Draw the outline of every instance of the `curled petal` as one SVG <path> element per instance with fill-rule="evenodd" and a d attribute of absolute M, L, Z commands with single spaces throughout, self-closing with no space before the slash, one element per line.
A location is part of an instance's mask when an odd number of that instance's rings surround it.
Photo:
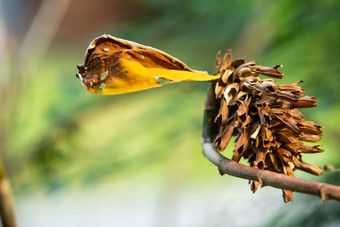
<path fill-rule="evenodd" d="M 223 94 L 226 101 L 227 105 L 230 105 L 231 103 L 235 98 L 239 89 L 239 87 L 238 83 L 234 83 L 227 85 L 227 86 Z"/>
<path fill-rule="evenodd" d="M 232 59 L 232 57 L 231 50 L 227 50 L 227 52 L 224 56 L 221 64 L 220 71 L 221 72 L 226 69 L 226 68 L 230 66 Z"/>
<path fill-rule="evenodd" d="M 162 86 L 163 84 L 184 81 L 211 81 L 219 78 L 219 76 L 211 76 L 204 72 L 196 71 L 191 69 L 179 60 L 157 49 L 145 46 L 129 41 L 113 37 L 109 35 L 103 35 L 93 40 L 86 51 L 84 64 L 78 66 L 78 71 L 77 76 L 85 88 L 89 91 L 96 94 L 119 94 L 131 92 Z"/>
<path fill-rule="evenodd" d="M 280 72 L 278 70 L 279 67 L 283 67 L 281 65 L 277 65 L 272 67 L 256 66 L 255 68 L 255 71 L 263 75 L 275 78 L 281 79 L 283 76 L 284 75 Z"/>
<path fill-rule="evenodd" d="M 220 69 L 221 63 L 221 51 L 219 50 L 217 54 L 215 63 L 214 67 L 213 72 L 214 75 L 218 74 Z"/>
<path fill-rule="evenodd" d="M 312 134 L 320 135 L 322 134 L 321 127 L 319 124 L 309 121 L 301 121 L 297 123 L 297 125 L 300 129 L 301 131 L 305 133 Z"/>
<path fill-rule="evenodd" d="M 321 138 L 321 136 L 320 135 L 306 134 L 303 134 L 297 138 L 303 141 L 310 142 L 319 142 Z"/>
<path fill-rule="evenodd" d="M 315 165 L 309 164 L 302 161 L 300 161 L 300 166 L 297 166 L 297 168 L 306 172 L 308 172 L 315 175 L 321 175 L 322 173 L 322 169 L 319 167 Z"/>
<path fill-rule="evenodd" d="M 305 92 L 303 88 L 298 85 L 298 84 L 304 82 L 302 81 L 298 81 L 298 82 L 290 84 L 282 85 L 276 85 L 276 89 L 282 91 L 287 91 L 291 92 L 296 95 L 300 95 L 301 96 L 305 94 Z"/>
<path fill-rule="evenodd" d="M 285 203 L 289 202 L 293 200 L 293 192 L 290 190 L 283 189 L 282 192 L 283 190 L 283 198 Z"/>
<path fill-rule="evenodd" d="M 320 153 L 324 151 L 324 150 L 320 148 L 320 145 L 312 146 L 302 145 L 301 147 L 300 145 L 299 152 L 304 153 Z"/>
<path fill-rule="evenodd" d="M 292 103 L 292 108 L 305 108 L 314 107 L 316 106 L 317 98 L 315 97 L 309 96 L 305 96 L 301 98 L 296 102 Z"/>

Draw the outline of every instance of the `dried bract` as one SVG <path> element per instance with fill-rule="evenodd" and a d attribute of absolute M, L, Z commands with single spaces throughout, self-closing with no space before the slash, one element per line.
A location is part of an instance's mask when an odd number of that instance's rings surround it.
<path fill-rule="evenodd" d="M 303 96 L 305 92 L 299 85 L 302 81 L 290 84 L 282 85 L 276 85 L 274 80 L 270 79 L 261 79 L 257 76 L 261 74 L 270 77 L 282 79 L 283 75 L 278 69 L 280 65 L 269 67 L 259 66 L 256 61 L 244 62 L 244 59 L 231 61 L 231 53 L 228 51 L 223 61 L 217 60 L 220 67 L 215 67 L 214 72 L 223 76 L 217 82 L 215 91 L 216 95 L 220 102 L 220 108 L 217 116 L 215 120 L 219 125 L 219 133 L 214 142 L 218 147 L 221 152 L 225 149 L 233 136 L 236 136 L 232 159 L 238 162 L 242 157 L 247 159 L 251 167 L 282 173 L 294 177 L 293 171 L 297 169 L 302 170 L 317 175 L 322 175 L 322 170 L 317 166 L 306 163 L 302 161 L 302 153 L 319 153 L 324 151 L 317 146 L 310 146 L 304 145 L 302 141 L 313 142 L 318 142 L 322 136 L 321 126 L 313 122 L 305 121 L 303 115 L 297 108 L 306 108 L 316 106 L 316 97 Z M 283 190 L 284 201 L 287 202 L 293 200 L 292 191 L 287 190 Z M 258 189 L 259 182 L 251 182 L 251 190 L 254 192 Z"/>
<path fill-rule="evenodd" d="M 96 94 L 119 94 L 131 92 L 162 86 L 163 84 L 184 81 L 210 81 L 219 78 L 219 76 L 212 76 L 204 72 L 193 70 L 179 60 L 161 51 L 154 48 L 141 45 L 137 43 L 113 37 L 109 35 L 102 35 L 92 41 L 86 51 L 84 64 L 78 66 L 78 72 L 76 75 L 81 81 L 84 87 L 89 91 Z"/>

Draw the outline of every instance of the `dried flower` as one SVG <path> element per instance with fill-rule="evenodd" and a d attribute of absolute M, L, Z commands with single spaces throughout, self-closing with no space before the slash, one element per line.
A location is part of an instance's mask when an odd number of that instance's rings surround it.
<path fill-rule="evenodd" d="M 78 72 L 76 75 L 81 81 L 84 87 L 89 91 L 96 94 L 119 94 L 131 92 L 162 86 L 163 84 L 184 81 L 210 81 L 219 78 L 219 76 L 212 76 L 207 74 L 207 72 L 196 71 L 191 69 L 179 60 L 157 49 L 141 45 L 137 43 L 113 37 L 109 35 L 102 35 L 92 41 L 86 51 L 85 57 L 85 61 L 83 65 L 78 65 Z"/>
<path fill-rule="evenodd" d="M 305 91 L 299 85 L 302 81 L 290 84 L 282 85 L 277 85 L 273 79 L 261 79 L 257 76 L 260 74 L 270 77 L 281 79 L 284 75 L 278 71 L 279 65 L 272 67 L 265 67 L 257 65 L 256 61 L 247 62 L 243 59 L 238 59 L 231 62 L 231 52 L 228 50 L 222 61 L 220 59 L 220 53 L 217 57 L 214 73 L 222 75 L 216 85 L 215 91 L 216 97 L 220 102 L 220 108 L 215 120 L 219 125 L 219 132 L 214 142 L 222 152 L 225 149 L 233 136 L 236 137 L 234 146 L 232 159 L 238 162 L 242 157 L 248 160 L 250 166 L 261 169 L 282 173 L 294 177 L 293 171 L 299 169 L 317 175 L 322 175 L 322 170 L 317 166 L 303 162 L 302 157 L 302 153 L 319 153 L 323 151 L 319 146 L 312 146 L 304 145 L 302 141 L 311 142 L 318 142 L 322 136 L 321 126 L 313 122 L 305 121 L 303 115 L 297 108 L 307 108 L 316 106 L 316 97 L 303 96 Z M 292 201 L 292 191 L 287 190 L 283 190 L 284 202 Z M 256 192 L 259 183 L 254 180 L 251 184 L 251 191 Z"/>

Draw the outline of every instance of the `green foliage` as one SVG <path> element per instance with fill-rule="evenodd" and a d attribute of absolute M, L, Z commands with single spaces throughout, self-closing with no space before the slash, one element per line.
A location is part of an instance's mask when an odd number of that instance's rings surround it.
<path fill-rule="evenodd" d="M 202 181 L 210 177 L 194 170 L 206 168 L 207 162 L 202 156 L 200 150 L 203 107 L 208 83 L 191 83 L 167 85 L 161 88 L 119 96 L 96 96 L 86 92 L 74 75 L 76 71 L 75 65 L 82 62 L 83 51 L 72 54 L 67 48 L 54 46 L 49 56 L 45 58 L 27 82 L 7 141 L 11 160 L 10 171 L 16 191 L 44 189 L 53 190 L 62 187 L 83 187 L 144 172 L 164 171 L 168 159 L 174 158 L 173 164 L 184 163 L 192 167 L 192 178 Z M 317 122 L 324 126 L 325 135 L 321 143 L 325 144 L 325 152 L 305 160 L 320 165 L 330 162 L 335 166 L 340 163 L 333 163 L 338 157 L 340 119 L 339 90 L 340 80 L 340 44 L 340 5 L 338 1 L 276 1 L 262 0 L 254 1 L 190 0 L 160 1 L 144 0 L 134 3 L 140 5 L 144 13 L 141 18 L 117 29 L 106 29 L 106 33 L 158 48 L 182 60 L 194 69 L 211 71 L 217 51 L 233 48 L 234 57 L 246 57 L 258 59 L 259 64 L 266 65 L 283 64 L 284 79 L 280 83 L 293 82 L 303 79 L 307 94 L 319 97 L 319 105 L 318 109 L 304 111 L 306 118 Z M 331 202 L 318 214 L 325 214 L 332 211 L 335 206 Z M 318 218 L 317 213 L 318 202 L 308 215 Z M 323 179 L 331 183 L 340 183 L 331 177 Z M 173 171 L 180 175 L 181 171 L 174 166 Z"/>

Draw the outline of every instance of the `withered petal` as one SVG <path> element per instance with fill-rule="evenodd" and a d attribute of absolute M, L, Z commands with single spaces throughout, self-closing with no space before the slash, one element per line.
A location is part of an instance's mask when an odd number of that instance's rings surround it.
<path fill-rule="evenodd" d="M 295 132 L 295 133 L 299 134 L 301 133 L 300 129 L 295 121 L 290 119 L 286 117 L 280 117 L 277 115 L 275 116 L 284 124 L 289 128 Z"/>
<path fill-rule="evenodd" d="M 220 108 L 218 114 L 215 119 L 215 122 L 218 122 L 220 118 L 220 122 L 219 122 L 221 126 L 225 125 L 227 122 L 229 110 L 227 105 L 225 99 L 222 99 L 220 104 Z"/>
<path fill-rule="evenodd" d="M 322 174 L 322 169 L 318 166 L 306 163 L 302 161 L 300 161 L 300 166 L 297 166 L 295 167 L 303 171 L 316 175 L 318 175 L 318 176 Z"/>
<path fill-rule="evenodd" d="M 243 58 L 239 58 L 233 61 L 232 62 L 230 66 L 236 69 L 236 68 L 245 63 L 245 59 Z"/>
<path fill-rule="evenodd" d="M 249 136 L 246 130 L 243 130 L 243 131 L 235 144 L 233 152 L 233 154 L 237 156 L 238 155 L 242 155 L 245 149 L 246 151 L 249 140 Z"/>
<path fill-rule="evenodd" d="M 282 91 L 289 91 L 296 95 L 300 95 L 301 96 L 305 94 L 305 92 L 303 88 L 298 85 L 298 84 L 304 82 L 302 81 L 298 81 L 298 82 L 290 84 L 280 85 L 276 85 L 275 89 Z"/>
<path fill-rule="evenodd" d="M 319 135 L 307 134 L 303 133 L 302 135 L 297 138 L 303 141 L 310 142 L 319 142 L 321 138 L 321 136 Z"/>
<path fill-rule="evenodd" d="M 303 96 L 305 97 L 301 97 L 297 102 L 292 103 L 292 108 L 306 108 L 318 106 L 316 105 L 317 99 L 316 97 L 308 96 Z"/>
<path fill-rule="evenodd" d="M 280 65 L 275 65 L 277 66 L 269 67 L 261 66 L 257 66 L 255 67 L 255 71 L 263 75 L 275 78 L 281 79 L 283 76 L 283 74 L 282 73 L 278 71 L 278 68 L 282 66 Z"/>
<path fill-rule="evenodd" d="M 299 121 L 297 124 L 297 125 L 301 130 L 303 132 L 309 134 L 313 134 L 320 135 L 322 134 L 321 127 L 319 124 L 309 121 Z"/>
<path fill-rule="evenodd" d="M 290 190 L 283 189 L 282 191 L 283 193 L 283 198 L 285 203 L 287 203 L 293 200 L 293 192 Z"/>
<path fill-rule="evenodd" d="M 249 61 L 251 62 L 247 62 L 240 65 L 236 68 L 235 69 L 233 75 L 233 79 L 237 78 L 239 77 L 239 73 L 241 69 L 247 67 L 251 66 L 255 66 L 257 63 L 257 61 Z"/>
<path fill-rule="evenodd" d="M 304 118 L 302 113 L 297 109 L 292 109 L 289 111 L 289 115 L 295 119 L 298 120 L 303 120 Z"/>
<path fill-rule="evenodd" d="M 223 94 L 223 95 L 226 100 L 227 105 L 230 105 L 233 100 L 234 100 L 236 96 L 237 98 L 237 93 L 239 89 L 239 84 L 238 83 L 234 83 L 227 85 L 227 86 Z"/>
<path fill-rule="evenodd" d="M 231 50 L 227 50 L 227 51 L 223 58 L 220 69 L 220 72 L 224 70 L 229 66 L 230 66 L 232 59 L 232 57 Z"/>
<path fill-rule="evenodd" d="M 216 75 L 218 74 L 220 69 L 221 63 L 221 51 L 219 50 L 217 54 L 215 63 L 213 71 L 213 74 Z"/>
<path fill-rule="evenodd" d="M 234 127 L 234 123 L 233 122 L 227 126 L 224 130 L 220 138 L 219 149 L 220 151 L 224 150 L 227 146 L 233 134 Z"/>
<path fill-rule="evenodd" d="M 299 149 L 299 152 L 304 153 L 320 153 L 324 151 L 324 150 L 320 148 L 320 145 L 311 146 L 305 145 L 301 145 Z"/>

